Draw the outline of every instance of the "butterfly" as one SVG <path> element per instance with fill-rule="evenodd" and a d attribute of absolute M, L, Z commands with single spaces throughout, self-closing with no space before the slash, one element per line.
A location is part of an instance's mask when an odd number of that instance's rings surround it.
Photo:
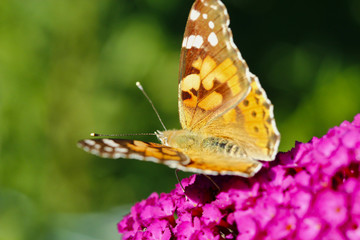
<path fill-rule="evenodd" d="M 234 42 L 232 33 L 229 27 L 229 17 L 225 5 L 219 0 L 196 0 L 191 8 L 187 22 L 181 49 L 178 94 L 178 100 L 179 116 L 182 130 L 174 130 L 156 131 L 155 134 L 162 144 L 136 140 L 103 138 L 99 139 L 87 139 L 79 141 L 78 145 L 86 151 L 104 158 L 128 158 L 156 162 L 181 170 L 210 175 L 236 175 L 244 177 L 251 177 L 261 168 L 262 164 L 259 160 L 270 161 L 275 158 L 280 140 L 280 135 L 277 129 L 273 113 L 273 106 L 267 97 L 256 76 L 251 73 Z"/>

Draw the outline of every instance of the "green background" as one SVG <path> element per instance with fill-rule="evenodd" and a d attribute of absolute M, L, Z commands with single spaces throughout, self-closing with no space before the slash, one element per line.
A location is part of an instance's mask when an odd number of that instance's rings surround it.
<path fill-rule="evenodd" d="M 145 198 L 152 192 L 169 192 L 177 182 L 173 170 L 164 166 L 132 160 L 111 160 L 99 158 L 86 153 L 76 147 L 76 142 L 94 132 L 107 134 L 152 132 L 162 128 L 149 104 L 135 85 L 136 80 L 141 82 L 156 106 L 168 129 L 179 128 L 177 108 L 177 80 L 180 48 L 187 16 L 192 2 L 179 0 L 99 0 L 1 0 L 0 5 L 0 240 L 45 239 L 59 240 L 66 239 L 118 239 L 116 224 L 135 202 Z M 287 151 L 298 141 L 307 142 L 314 136 L 321 137 L 330 128 L 354 117 L 360 110 L 360 4 L 359 0 L 279 1 L 257 0 L 224 0 L 230 14 L 234 40 L 253 73 L 257 75 L 273 104 L 278 127 L 282 135 L 280 151 Z M 180 173 L 181 178 L 189 175 Z M 150 140 L 154 138 L 135 137 Z"/>

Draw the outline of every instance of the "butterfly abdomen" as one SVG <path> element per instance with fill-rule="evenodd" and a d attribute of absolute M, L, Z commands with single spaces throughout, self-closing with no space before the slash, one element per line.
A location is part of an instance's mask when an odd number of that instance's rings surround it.
<path fill-rule="evenodd" d="M 208 150 L 212 151 L 212 152 L 224 154 L 233 157 L 243 157 L 246 155 L 243 149 L 239 146 L 230 140 L 222 138 L 214 137 L 207 137 L 206 139 L 205 137 L 201 143 L 201 147 Z"/>
<path fill-rule="evenodd" d="M 167 142 L 162 144 L 167 144 L 170 146 L 183 150 L 185 153 L 191 151 L 211 153 L 225 155 L 233 157 L 242 157 L 247 156 L 243 148 L 234 142 L 228 139 L 219 137 L 212 137 L 207 134 L 195 133 L 191 131 L 187 130 L 172 130 L 163 132 L 159 139 L 162 140 L 166 138 Z"/>

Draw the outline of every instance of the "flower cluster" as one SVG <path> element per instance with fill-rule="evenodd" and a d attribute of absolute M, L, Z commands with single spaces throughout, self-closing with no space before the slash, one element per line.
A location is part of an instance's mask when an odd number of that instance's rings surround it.
<path fill-rule="evenodd" d="M 123 234 L 123 239 L 303 239 L 360 239 L 360 113 L 352 123 L 345 121 L 338 127 L 334 127 L 322 138 L 314 138 L 308 143 L 297 143 L 291 151 L 284 153 L 279 153 L 275 161 L 265 165 L 255 177 L 248 179 L 232 176 L 218 176 L 212 178 L 220 188 L 220 190 L 208 179 L 201 175 L 194 175 L 187 179 L 182 180 L 182 184 L 185 188 L 185 194 L 179 185 L 168 194 L 151 194 L 149 198 L 138 203 L 133 206 L 130 213 L 118 224 L 118 231 Z"/>

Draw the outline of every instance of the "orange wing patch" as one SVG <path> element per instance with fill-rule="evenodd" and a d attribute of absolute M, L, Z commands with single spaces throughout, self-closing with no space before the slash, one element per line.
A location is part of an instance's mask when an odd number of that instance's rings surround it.
<path fill-rule="evenodd" d="M 214 86 L 215 82 L 215 80 L 220 81 L 218 82 L 223 83 L 228 80 L 237 73 L 237 70 L 233 63 L 233 61 L 228 58 L 227 58 L 213 70 L 210 72 L 203 75 L 201 70 L 200 72 L 200 78 L 203 79 L 202 82 L 204 89 L 208 90 L 212 90 Z M 203 68 L 200 69 L 202 70 Z"/>
<path fill-rule="evenodd" d="M 211 92 L 211 93 L 199 102 L 198 105 L 200 108 L 206 110 L 206 111 L 214 109 L 222 105 L 223 97 L 221 93 L 215 92 Z"/>

